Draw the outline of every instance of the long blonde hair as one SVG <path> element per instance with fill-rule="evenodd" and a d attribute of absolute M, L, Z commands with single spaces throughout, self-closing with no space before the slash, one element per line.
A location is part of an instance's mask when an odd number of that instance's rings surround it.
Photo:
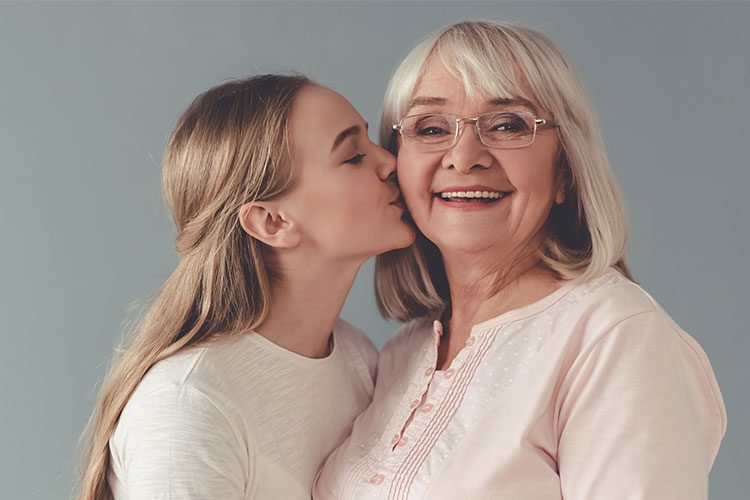
<path fill-rule="evenodd" d="M 463 84 L 468 96 L 484 95 L 532 101 L 550 113 L 557 123 L 561 146 L 556 165 L 565 190 L 565 201 L 560 205 L 554 205 L 547 221 L 548 235 L 539 252 L 539 259 L 561 278 L 588 280 L 613 265 L 630 278 L 625 256 L 629 235 L 629 224 L 623 200 L 609 165 L 593 106 L 574 68 L 560 49 L 545 36 L 531 29 L 513 24 L 490 21 L 465 21 L 448 26 L 428 36 L 412 49 L 396 70 L 390 81 L 385 95 L 380 130 L 380 143 L 393 153 L 397 153 L 397 136 L 391 126 L 403 117 L 429 61 L 438 61 Z M 376 268 L 376 289 L 379 308 L 384 316 L 405 321 L 420 317 L 445 304 L 450 299 L 440 251 L 423 235 L 418 232 L 415 244 L 407 249 L 393 251 L 378 257 Z"/>
<path fill-rule="evenodd" d="M 179 119 L 169 139 L 163 163 L 163 183 L 166 200 L 178 232 L 176 248 L 180 256 L 178 265 L 156 296 L 136 331 L 133 341 L 112 368 L 102 389 L 87 431 L 86 455 L 78 493 L 81 500 L 108 500 L 113 498 L 106 478 L 110 462 L 108 443 L 126 403 L 146 372 L 156 363 L 186 348 L 253 329 L 263 321 L 269 308 L 270 284 L 279 275 L 270 261 L 268 248 L 245 233 L 238 222 L 238 211 L 243 204 L 255 200 L 269 200 L 286 192 L 293 186 L 294 177 L 291 165 L 291 132 L 288 125 L 295 96 L 301 88 L 311 82 L 304 76 L 261 75 L 218 85 L 197 97 Z"/>

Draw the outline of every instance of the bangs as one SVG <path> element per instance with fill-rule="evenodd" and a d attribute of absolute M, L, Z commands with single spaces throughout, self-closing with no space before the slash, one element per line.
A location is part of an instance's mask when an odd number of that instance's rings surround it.
<path fill-rule="evenodd" d="M 513 56 L 512 50 L 499 40 L 474 40 L 466 38 L 457 33 L 448 31 L 438 39 L 430 58 L 440 62 L 447 71 L 462 83 L 468 98 L 474 99 L 487 97 L 538 102 L 535 96 L 531 94 L 524 70 Z"/>
<path fill-rule="evenodd" d="M 397 138 L 392 128 L 405 114 L 429 63 L 439 64 L 462 84 L 467 98 L 472 100 L 505 99 L 511 101 L 528 102 L 559 124 L 565 125 L 572 121 L 586 135 L 594 133 L 593 112 L 578 113 L 573 108 L 589 110 L 588 99 L 579 78 L 561 50 L 545 36 L 531 29 L 504 23 L 477 21 L 454 24 L 425 38 L 407 55 L 390 80 L 381 117 L 380 144 L 393 153 L 397 153 Z"/>

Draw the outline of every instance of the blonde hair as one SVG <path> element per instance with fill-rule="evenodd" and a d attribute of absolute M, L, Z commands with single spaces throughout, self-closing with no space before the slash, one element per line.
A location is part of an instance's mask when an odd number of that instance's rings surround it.
<path fill-rule="evenodd" d="M 113 497 L 106 478 L 110 462 L 108 442 L 126 403 L 146 372 L 156 363 L 186 348 L 252 329 L 263 321 L 269 308 L 270 282 L 278 277 L 270 262 L 268 249 L 245 233 L 238 221 L 238 209 L 248 201 L 272 199 L 289 190 L 295 182 L 291 166 L 291 132 L 288 125 L 295 96 L 301 88 L 311 82 L 305 76 L 261 75 L 218 85 L 197 97 L 179 119 L 169 139 L 163 163 L 163 183 L 166 200 L 177 228 L 176 248 L 180 256 L 178 265 L 156 296 L 139 326 L 132 342 L 112 368 L 103 387 L 87 430 L 86 456 L 78 493 L 83 500 L 107 500 Z"/>
<path fill-rule="evenodd" d="M 467 21 L 451 25 L 426 37 L 406 56 L 391 78 L 385 95 L 380 130 L 380 143 L 396 155 L 398 146 L 396 133 L 390 127 L 403 117 L 429 61 L 438 61 L 463 84 L 468 97 L 482 95 L 530 101 L 549 113 L 559 125 L 560 150 L 555 163 L 566 193 L 564 203 L 553 206 L 547 222 L 548 236 L 540 250 L 539 258 L 562 279 L 591 279 L 613 265 L 630 278 L 625 256 L 629 235 L 629 224 L 621 194 L 611 171 L 592 104 L 577 73 L 560 49 L 545 36 L 531 29 L 513 24 L 489 21 Z M 376 292 L 380 311 L 386 317 L 405 321 L 420 317 L 444 305 L 450 299 L 440 251 L 419 232 L 415 244 L 405 250 L 396 250 L 378 257 L 376 268 Z"/>

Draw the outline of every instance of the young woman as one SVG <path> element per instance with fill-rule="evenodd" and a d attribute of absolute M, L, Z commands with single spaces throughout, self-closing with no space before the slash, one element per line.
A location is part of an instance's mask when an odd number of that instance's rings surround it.
<path fill-rule="evenodd" d="M 531 29 L 504 23 L 463 21 L 432 34 L 410 52 L 395 73 L 385 97 L 380 140 L 398 154 L 398 180 L 410 213 L 419 231 L 415 246 L 380 257 L 376 277 L 381 308 L 387 316 L 407 322 L 380 353 L 375 394 L 371 406 L 354 422 L 352 437 L 329 457 L 313 493 L 316 500 L 427 499 L 599 500 L 706 499 L 708 475 L 727 425 L 721 394 L 705 353 L 631 277 L 625 260 L 628 222 L 588 98 L 572 65 L 552 41 Z"/>
<path fill-rule="evenodd" d="M 299 76 L 265 75 L 222 84 L 200 95 L 179 119 L 167 146 L 163 169 L 164 191 L 178 231 L 176 246 L 181 260 L 153 302 L 132 343 L 111 371 L 91 420 L 88 454 L 80 491 L 80 499 L 308 499 L 314 477 L 326 456 L 348 435 L 353 418 L 367 406 L 372 396 L 376 351 L 364 334 L 337 317 L 361 263 L 377 253 L 410 245 L 415 233 L 402 219 L 403 207 L 393 178 L 395 159 L 368 139 L 366 123 L 349 102 L 335 92 Z"/>

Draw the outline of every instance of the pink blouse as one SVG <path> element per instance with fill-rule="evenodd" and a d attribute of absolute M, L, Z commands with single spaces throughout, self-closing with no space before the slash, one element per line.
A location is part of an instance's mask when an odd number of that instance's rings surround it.
<path fill-rule="evenodd" d="M 327 459 L 313 490 L 314 499 L 369 500 L 379 499 L 646 500 L 690 500 L 707 498 L 708 475 L 726 428 L 726 414 L 720 391 L 705 353 L 641 288 L 612 269 L 590 283 L 568 283 L 540 301 L 474 326 L 466 343 L 447 370 L 435 371 L 441 324 L 430 317 L 407 324 L 386 345 L 379 358 L 376 388 L 372 404 L 356 419 L 351 436 Z"/>

